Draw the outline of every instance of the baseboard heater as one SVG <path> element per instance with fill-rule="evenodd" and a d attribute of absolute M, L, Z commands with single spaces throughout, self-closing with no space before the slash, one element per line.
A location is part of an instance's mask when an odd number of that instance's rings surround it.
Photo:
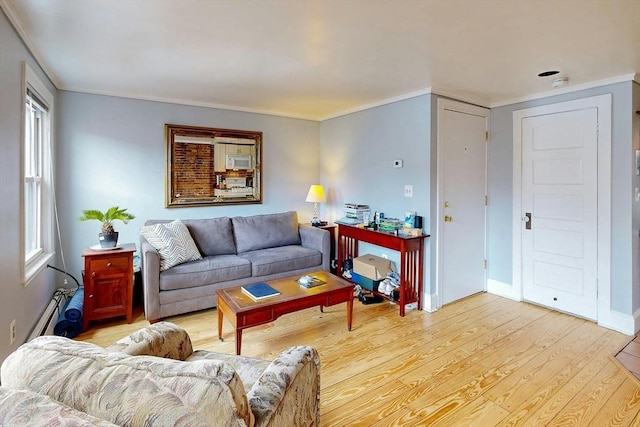
<path fill-rule="evenodd" d="M 54 328 L 64 309 L 64 308 L 73 295 L 74 291 L 71 289 L 60 288 L 55 291 L 53 296 L 39 320 L 29 336 L 28 341 L 43 335 L 54 335 Z"/>

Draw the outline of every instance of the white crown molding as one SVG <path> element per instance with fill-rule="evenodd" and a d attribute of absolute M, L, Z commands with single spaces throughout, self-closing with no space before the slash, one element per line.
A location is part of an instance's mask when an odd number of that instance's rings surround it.
<path fill-rule="evenodd" d="M 385 99 L 378 101 L 366 104 L 333 114 L 315 119 L 320 122 L 343 116 L 362 111 L 381 106 L 417 97 L 422 95 L 431 94 L 432 92 L 431 87 L 427 88 L 390 98 Z"/>
<path fill-rule="evenodd" d="M 452 100 L 461 102 L 485 108 L 489 108 L 489 102 L 485 101 L 481 101 L 473 98 L 460 96 L 456 93 L 438 89 L 434 89 L 432 93 L 438 96 L 448 98 Z"/>
<path fill-rule="evenodd" d="M 56 88 L 59 89 L 61 85 L 61 82 L 57 76 L 49 67 L 41 54 L 29 37 L 17 15 L 6 0 L 0 0 L 0 7 L 4 12 L 24 43 L 35 59 L 40 67 Z"/>
<path fill-rule="evenodd" d="M 640 74 L 637 73 L 633 74 L 629 74 L 596 81 L 589 82 L 572 86 L 568 86 L 564 88 L 552 90 L 517 98 L 494 102 L 489 105 L 489 108 L 495 108 L 544 98 L 583 90 L 590 89 L 612 84 L 630 81 L 638 81 Z"/>
<path fill-rule="evenodd" d="M 120 93 L 105 91 L 100 91 L 82 88 L 68 87 L 63 87 L 59 90 L 105 96 L 125 98 L 139 100 L 175 104 L 189 106 L 201 107 L 219 109 L 249 113 L 275 116 L 312 121 L 319 121 L 318 117 L 312 116 L 298 115 L 268 110 L 253 109 L 229 105 L 203 102 L 183 99 L 157 97 L 128 93 Z"/>

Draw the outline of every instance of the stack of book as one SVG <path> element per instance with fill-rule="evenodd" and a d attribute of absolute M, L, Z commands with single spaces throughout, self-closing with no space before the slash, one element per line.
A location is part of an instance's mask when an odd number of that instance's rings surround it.
<path fill-rule="evenodd" d="M 366 213 L 370 220 L 370 210 L 368 205 L 359 204 L 351 203 L 346 203 L 343 209 L 345 216 L 335 221 L 337 223 L 351 225 L 360 224 L 364 222 L 364 217 Z"/>

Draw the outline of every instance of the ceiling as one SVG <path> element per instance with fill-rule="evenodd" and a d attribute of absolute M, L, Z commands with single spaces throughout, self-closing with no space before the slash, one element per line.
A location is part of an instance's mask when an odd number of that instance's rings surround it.
<path fill-rule="evenodd" d="M 640 71 L 640 0 L 334 0 L 121 0 L 0 0 L 0 4 L 58 89 L 241 110 L 320 120 L 364 108 L 429 92 L 447 95 L 488 107 L 547 93 L 554 77 L 536 77 L 542 71 L 557 70 L 570 78 L 568 90 L 599 82 L 628 80 Z"/>

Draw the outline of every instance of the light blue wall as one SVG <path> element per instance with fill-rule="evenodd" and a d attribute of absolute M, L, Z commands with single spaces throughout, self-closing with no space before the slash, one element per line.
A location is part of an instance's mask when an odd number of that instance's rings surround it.
<path fill-rule="evenodd" d="M 115 228 L 120 233 L 119 242 L 138 242 L 138 231 L 146 219 L 159 218 L 169 219 L 245 215 L 293 210 L 298 211 L 299 221 L 311 221 L 312 205 L 304 201 L 310 185 L 319 181 L 319 122 L 232 111 L 71 92 L 59 91 L 60 120 L 57 159 L 60 165 L 57 176 L 61 234 L 68 266 L 78 278 L 82 267 L 81 250 L 96 243 L 100 226 L 96 221 L 80 222 L 76 220 L 83 209 L 105 209 L 113 205 L 125 207 L 137 218 L 126 225 L 116 221 Z M 166 123 L 259 131 L 263 132 L 263 204 L 207 207 L 165 208 L 165 144 L 164 127 Z"/>
<path fill-rule="evenodd" d="M 34 278 L 26 288 L 21 285 L 20 255 L 19 251 L 21 203 L 20 198 L 20 191 L 22 183 L 20 175 L 20 157 L 23 95 L 22 97 L 22 62 L 26 61 L 57 100 L 57 91 L 23 43 L 2 10 L 0 10 L 0 201 L 0 309 L 0 362 L 18 346 L 25 341 L 40 315 L 51 299 L 55 286 L 55 278 L 52 270 L 46 269 Z M 10 346 L 9 333 L 9 324 L 16 319 L 16 341 Z"/>
<path fill-rule="evenodd" d="M 488 209 L 488 278 L 508 284 L 512 283 L 512 206 L 513 136 L 513 111 L 604 94 L 612 94 L 612 242 L 611 277 L 612 288 L 611 309 L 627 314 L 632 314 L 638 307 L 638 301 L 632 297 L 632 292 L 633 276 L 634 266 L 631 258 L 638 260 L 637 252 L 633 255 L 632 244 L 637 245 L 637 231 L 632 230 L 632 210 L 633 188 L 639 184 L 632 171 L 632 137 L 631 132 L 632 82 L 626 82 L 495 108 L 491 110 L 491 120 L 489 158 L 489 173 L 488 190 L 490 203 Z"/>
<path fill-rule="evenodd" d="M 341 217 L 344 203 L 353 202 L 369 205 L 372 212 L 381 211 L 388 217 L 403 218 L 406 211 L 414 211 L 424 217 L 426 231 L 429 232 L 431 187 L 430 180 L 432 164 L 430 155 L 432 95 L 424 95 L 377 107 L 321 122 L 321 181 L 328 193 L 328 202 L 322 206 L 321 218 L 332 221 Z M 398 264 L 397 253 L 361 243 L 360 253 L 386 254 Z M 427 239 L 425 262 L 425 288 L 429 289 L 429 274 L 430 245 Z M 413 198 L 404 197 L 405 184 L 413 185 Z M 393 168 L 393 159 L 402 159 L 403 168 Z"/>

